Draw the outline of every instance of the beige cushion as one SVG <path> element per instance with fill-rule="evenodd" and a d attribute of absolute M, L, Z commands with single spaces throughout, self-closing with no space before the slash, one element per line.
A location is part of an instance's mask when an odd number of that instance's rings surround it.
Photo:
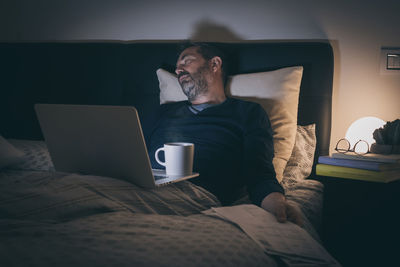
<path fill-rule="evenodd" d="M 314 158 L 316 146 L 316 136 L 315 131 L 316 125 L 314 124 L 303 126 L 297 126 L 297 131 L 296 135 L 295 144 L 290 158 L 284 171 L 284 176 L 282 182 L 285 188 L 290 188 L 294 186 L 294 185 L 310 176 L 312 168 L 314 162 Z"/>
<path fill-rule="evenodd" d="M 226 90 L 227 95 L 259 103 L 266 111 L 270 119 L 273 132 L 275 154 L 273 162 L 275 170 L 277 174 L 277 179 L 281 182 L 286 164 L 289 159 L 294 145 L 296 133 L 298 102 L 300 85 L 303 71 L 303 66 L 283 68 L 273 71 L 230 76 L 227 83 Z M 160 85 L 160 104 L 177 101 L 188 100 L 182 91 L 175 75 L 159 68 L 157 72 Z"/>
<path fill-rule="evenodd" d="M 8 139 L 7 141 L 17 149 L 24 152 L 25 156 L 23 157 L 22 161 L 16 164 L 14 164 L 9 168 L 18 170 L 53 171 L 55 170 L 46 144 L 44 141 L 29 140 L 15 139 Z"/>
<path fill-rule="evenodd" d="M 176 75 L 169 72 L 163 69 L 158 69 L 156 72 L 158 77 L 160 90 L 160 104 L 165 104 L 165 103 L 182 101 L 187 99 L 186 95 L 183 92 L 176 76 Z"/>

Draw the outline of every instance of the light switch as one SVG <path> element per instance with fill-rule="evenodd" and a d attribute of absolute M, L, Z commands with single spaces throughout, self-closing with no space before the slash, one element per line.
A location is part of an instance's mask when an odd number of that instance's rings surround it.
<path fill-rule="evenodd" d="M 387 54 L 387 69 L 390 70 L 400 70 L 400 54 L 394 54 L 390 53 L 392 54 Z"/>
<path fill-rule="evenodd" d="M 383 47 L 381 48 L 380 69 L 380 73 L 383 74 L 391 74 L 400 75 L 400 48 L 393 48 Z"/>

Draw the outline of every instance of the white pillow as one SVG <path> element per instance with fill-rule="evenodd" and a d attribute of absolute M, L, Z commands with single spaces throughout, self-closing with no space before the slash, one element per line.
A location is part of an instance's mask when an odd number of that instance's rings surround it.
<path fill-rule="evenodd" d="M 12 145 L 9 143 L 0 135 L 0 169 L 7 166 L 12 164 L 21 161 L 24 155 L 24 153 L 16 148 Z"/>
<path fill-rule="evenodd" d="M 283 172 L 290 157 L 294 145 L 296 133 L 298 104 L 299 93 L 303 70 L 303 66 L 296 66 L 265 72 L 235 75 L 228 78 L 226 89 L 226 95 L 252 101 L 259 103 L 266 111 L 270 119 L 273 131 L 274 147 L 275 153 L 273 162 L 278 181 L 281 181 L 283 177 Z M 187 100 L 187 98 L 183 93 L 175 75 L 168 72 L 162 69 L 158 69 L 157 74 L 160 86 L 160 104 L 178 101 Z"/>

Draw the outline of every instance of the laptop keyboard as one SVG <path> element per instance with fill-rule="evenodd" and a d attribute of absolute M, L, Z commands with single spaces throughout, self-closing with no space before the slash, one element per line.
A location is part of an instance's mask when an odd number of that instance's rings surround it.
<path fill-rule="evenodd" d="M 162 179 L 164 179 L 168 177 L 165 172 L 165 170 L 159 169 L 152 169 L 153 174 L 154 178 L 156 181 Z"/>

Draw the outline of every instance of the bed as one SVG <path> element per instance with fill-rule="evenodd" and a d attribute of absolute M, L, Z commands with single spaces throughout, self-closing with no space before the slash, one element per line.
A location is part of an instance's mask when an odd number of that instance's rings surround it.
<path fill-rule="evenodd" d="M 179 92 L 171 93 L 176 84 L 176 77 L 172 74 L 177 56 L 177 41 L 165 42 L 141 42 L 0 43 L 1 92 L 0 107 L 1 120 L 0 141 L 0 266 L 250 266 L 336 266 L 340 265 L 323 248 L 321 237 L 323 185 L 315 178 L 315 163 L 318 156 L 328 154 L 330 137 L 333 66 L 332 48 L 328 42 L 287 41 L 283 42 L 264 41 L 233 43 L 217 43 L 230 55 L 228 95 L 259 102 L 273 119 L 274 145 L 278 143 L 275 166 L 289 202 L 301 211 L 304 222 L 302 233 L 313 240 L 313 246 L 319 251 L 295 257 L 281 249 L 271 248 L 272 238 L 262 235 L 268 226 L 258 225 L 256 233 L 249 228 L 254 222 L 269 221 L 262 209 L 250 204 L 246 194 L 228 207 L 221 207 L 217 199 L 210 192 L 187 181 L 178 183 L 167 189 L 145 190 L 125 181 L 108 177 L 57 172 L 53 165 L 33 109 L 35 103 L 91 104 L 102 105 L 132 105 L 137 107 L 145 134 L 156 106 L 162 103 L 180 100 Z M 243 83 L 252 88 L 253 79 L 260 79 L 264 85 L 251 94 L 238 85 Z M 265 95 L 264 91 L 274 86 L 275 94 Z M 232 214 L 240 214 L 240 221 L 235 220 Z"/>

